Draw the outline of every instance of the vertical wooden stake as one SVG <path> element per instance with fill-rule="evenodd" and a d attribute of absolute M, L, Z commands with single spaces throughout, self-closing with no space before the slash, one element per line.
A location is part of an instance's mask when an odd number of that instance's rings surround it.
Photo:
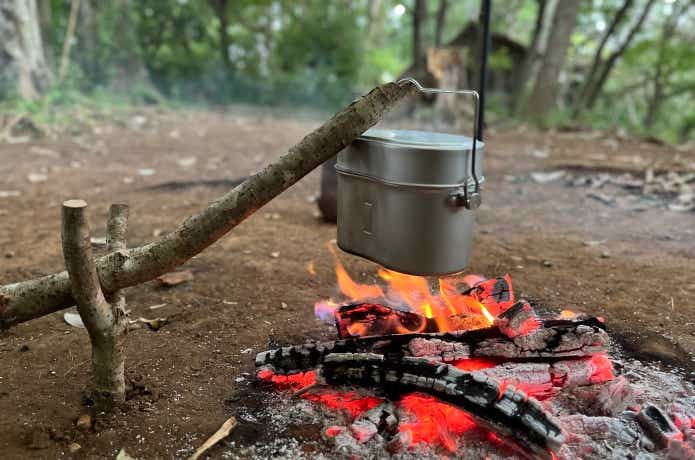
<path fill-rule="evenodd" d="M 125 399 L 123 335 L 125 330 L 124 298 L 120 292 L 114 293 L 111 305 L 105 298 L 101 289 L 92 252 L 89 226 L 85 211 L 88 204 L 82 200 L 70 200 L 63 203 L 62 214 L 62 243 L 65 262 L 71 284 L 72 293 L 76 301 L 78 310 L 88 332 L 92 346 L 92 364 L 95 402 L 100 406 L 106 408 L 122 403 Z M 127 205 L 114 205 L 110 210 L 107 241 L 110 250 L 123 250 L 125 246 L 125 232 L 127 225 Z"/>

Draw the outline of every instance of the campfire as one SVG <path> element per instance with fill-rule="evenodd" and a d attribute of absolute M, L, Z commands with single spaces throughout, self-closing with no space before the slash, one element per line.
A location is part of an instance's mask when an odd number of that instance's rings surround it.
<path fill-rule="evenodd" d="M 334 254 L 338 284 L 343 300 L 325 299 L 315 304 L 316 317 L 336 324 L 338 339 L 332 342 L 313 342 L 261 352 L 256 358 L 257 378 L 278 390 L 293 392 L 294 396 L 345 414 L 345 424 L 325 426 L 324 435 L 349 452 L 359 453 L 359 446 L 377 442 L 391 454 L 426 448 L 441 454 L 453 454 L 482 444 L 487 447 L 478 453 L 537 458 L 601 458 L 607 453 L 604 443 L 614 455 L 620 452 L 658 451 L 669 458 L 692 458 L 695 441 L 695 398 L 673 395 L 667 408 L 646 401 L 647 393 L 633 388 L 624 375 L 617 375 L 609 355 L 611 344 L 603 319 L 564 311 L 555 317 L 539 318 L 530 302 L 516 298 L 510 275 L 489 279 L 475 275 L 439 278 L 433 289 L 428 279 L 380 269 L 378 274 L 383 283 L 370 285 L 355 283 Z"/>

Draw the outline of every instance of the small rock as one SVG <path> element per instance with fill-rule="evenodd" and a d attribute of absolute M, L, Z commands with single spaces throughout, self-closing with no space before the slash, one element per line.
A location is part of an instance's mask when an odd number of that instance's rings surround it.
<path fill-rule="evenodd" d="M 162 235 L 164 230 L 157 228 L 155 229 L 154 229 L 152 233 L 153 237 L 158 237 Z"/>
<path fill-rule="evenodd" d="M 235 382 L 238 383 L 244 383 L 242 382 L 246 381 L 245 377 L 242 376 L 240 377 L 235 378 Z"/>
<path fill-rule="evenodd" d="M 81 449 L 81 445 L 75 442 L 68 444 L 68 449 L 70 453 L 75 453 Z"/>
<path fill-rule="evenodd" d="M 600 256 L 601 258 L 606 259 L 611 257 L 610 253 L 607 251 L 602 251 L 602 252 Z"/>
<path fill-rule="evenodd" d="M 553 267 L 553 262 L 549 260 L 544 260 L 543 262 L 543 266 L 546 267 Z"/>
<path fill-rule="evenodd" d="M 13 258 L 15 254 L 13 251 L 10 251 L 6 252 L 4 256 L 9 259 L 9 258 Z"/>
<path fill-rule="evenodd" d="M 281 302 L 281 309 L 285 310 L 285 309 L 289 308 L 288 307 L 287 303 L 283 302 Z"/>
<path fill-rule="evenodd" d="M 83 431 L 87 431 L 91 429 L 93 424 L 92 417 L 88 414 L 83 414 L 78 417 L 78 418 L 75 425 L 79 430 Z"/>
<path fill-rule="evenodd" d="M 280 254 L 279 252 L 272 252 L 271 255 L 271 257 L 275 258 L 279 258 Z"/>
<path fill-rule="evenodd" d="M 241 350 L 241 354 L 248 354 L 254 351 L 253 350 L 252 348 L 251 348 L 248 348 Z"/>

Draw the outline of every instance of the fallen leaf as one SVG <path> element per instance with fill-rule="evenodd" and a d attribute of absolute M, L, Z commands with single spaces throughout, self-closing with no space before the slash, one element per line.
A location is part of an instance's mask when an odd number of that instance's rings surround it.
<path fill-rule="evenodd" d="M 161 318 L 150 319 L 139 317 L 137 322 L 142 323 L 148 326 L 152 331 L 157 331 L 167 324 L 169 323 L 168 319 L 163 317 Z"/>
<path fill-rule="evenodd" d="M 534 172 L 530 173 L 530 176 L 533 181 L 539 184 L 544 184 L 552 182 L 558 180 L 562 178 L 566 175 L 566 170 L 556 170 L 558 171 L 544 172 Z"/>
<path fill-rule="evenodd" d="M 85 326 L 79 313 L 67 312 L 63 314 L 64 320 L 69 326 L 80 328 L 85 328 Z"/>
<path fill-rule="evenodd" d="M 75 425 L 79 430 L 83 431 L 87 431 L 91 429 L 92 427 L 93 422 L 92 421 L 92 417 L 88 414 L 81 414 L 78 418 L 75 424 Z"/>
<path fill-rule="evenodd" d="M 695 210 L 695 203 L 685 204 L 677 203 L 673 203 L 668 205 L 668 209 L 672 211 L 681 212 L 686 212 Z"/>
<path fill-rule="evenodd" d="M 595 199 L 608 206 L 612 206 L 615 202 L 615 198 L 598 192 L 591 192 L 586 195 L 591 198 Z"/>
<path fill-rule="evenodd" d="M 147 176 L 151 176 L 155 174 L 156 172 L 156 170 L 152 168 L 143 168 L 137 170 L 138 175 L 146 177 Z"/>
<path fill-rule="evenodd" d="M 192 166 L 197 162 L 197 158 L 195 157 L 186 157 L 178 160 L 177 159 L 177 164 L 182 167 L 188 167 Z"/>
<path fill-rule="evenodd" d="M 167 273 L 162 275 L 157 278 L 157 280 L 161 286 L 167 287 L 171 287 L 190 281 L 194 279 L 193 273 L 189 270 L 180 271 Z"/>
<path fill-rule="evenodd" d="M 45 182 L 48 178 L 49 177 L 45 174 L 41 173 L 31 173 L 27 175 L 27 180 L 31 183 L 36 183 Z"/>
<path fill-rule="evenodd" d="M 606 242 L 608 240 L 590 240 L 586 241 L 582 241 L 585 246 L 597 246 L 602 244 Z"/>
<path fill-rule="evenodd" d="M 131 456 L 126 452 L 124 448 L 122 448 L 118 453 L 115 459 L 116 460 L 137 460 L 136 458 Z"/>
<path fill-rule="evenodd" d="M 16 190 L 0 190 L 0 198 L 15 197 L 21 196 L 21 192 Z"/>

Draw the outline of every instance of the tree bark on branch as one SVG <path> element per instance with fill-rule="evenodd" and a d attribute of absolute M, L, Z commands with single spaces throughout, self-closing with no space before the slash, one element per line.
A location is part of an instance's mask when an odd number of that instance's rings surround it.
<path fill-rule="evenodd" d="M 386 111 L 414 90 L 412 84 L 387 83 L 376 88 L 350 105 L 304 138 L 284 155 L 211 204 L 199 214 L 189 217 L 174 231 L 156 242 L 125 251 L 116 251 L 97 260 L 96 264 L 102 291 L 108 296 L 121 289 L 148 281 L 182 264 L 212 244 L 265 204 L 344 148 L 371 126 L 375 125 Z M 74 305 L 76 299 L 72 296 L 68 273 L 64 271 L 32 280 L 0 286 L 0 330 Z"/>
<path fill-rule="evenodd" d="M 77 308 L 89 335 L 92 346 L 92 364 L 94 387 L 93 397 L 100 407 L 109 408 L 125 401 L 124 359 L 124 349 L 123 336 L 125 332 L 125 299 L 120 291 L 113 292 L 111 305 L 106 299 L 102 291 L 93 257 L 90 236 L 90 231 L 86 214 L 87 203 L 82 200 L 70 200 L 63 203 L 62 214 L 62 241 L 63 253 L 73 296 L 77 304 Z M 107 232 L 108 249 L 124 251 L 128 209 L 126 205 L 113 205 L 110 210 Z"/>

